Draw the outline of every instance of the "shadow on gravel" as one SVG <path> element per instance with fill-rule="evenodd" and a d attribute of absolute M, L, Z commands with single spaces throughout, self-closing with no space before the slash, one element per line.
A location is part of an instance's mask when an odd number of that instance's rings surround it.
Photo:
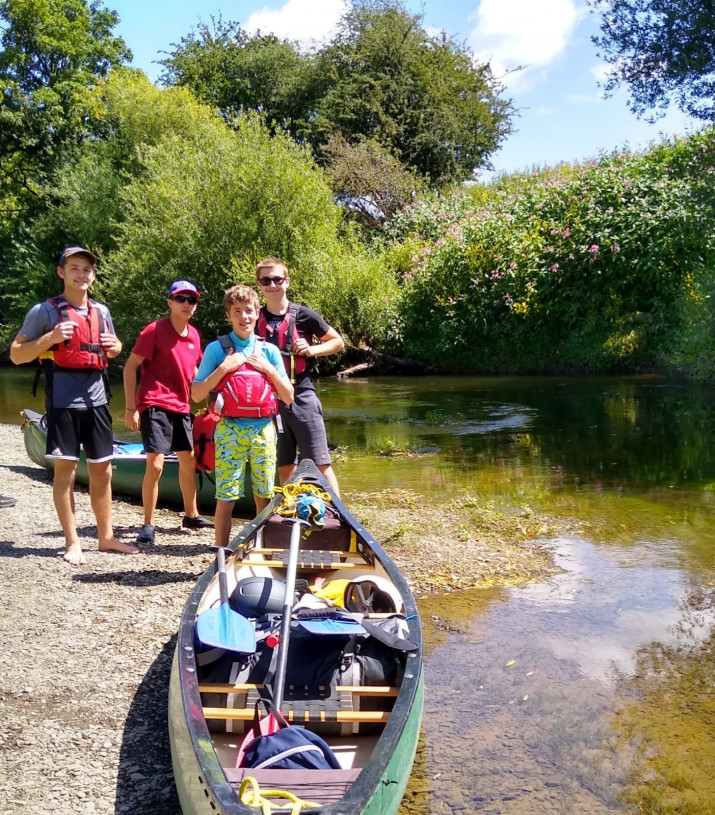
<path fill-rule="evenodd" d="M 136 815 L 141 812 L 153 815 L 181 815 L 181 810 L 174 782 L 168 732 L 168 693 L 170 672 L 176 641 L 175 635 L 165 645 L 152 664 L 138 688 L 130 706 L 124 728 L 117 779 L 115 812 L 119 815 Z"/>
<path fill-rule="evenodd" d="M 9 465 L 4 465 L 4 468 L 16 474 L 22 475 L 32 481 L 45 484 L 51 484 L 53 477 L 48 471 L 37 466 Z"/>
<path fill-rule="evenodd" d="M 33 556 L 59 558 L 64 552 L 64 544 L 59 544 L 53 548 L 19 547 L 15 541 L 0 541 L 0 557 L 19 558 L 29 556 Z"/>
<path fill-rule="evenodd" d="M 72 581 L 90 584 L 114 583 L 125 586 L 134 587 L 144 587 L 183 582 L 195 582 L 202 572 L 189 573 L 183 572 L 169 572 L 161 570 L 146 570 L 148 571 L 104 573 L 81 573 L 73 576 Z"/>

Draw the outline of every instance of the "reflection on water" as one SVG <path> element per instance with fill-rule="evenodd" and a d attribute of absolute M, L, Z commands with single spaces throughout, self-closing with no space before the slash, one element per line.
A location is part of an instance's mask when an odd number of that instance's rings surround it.
<path fill-rule="evenodd" d="M 682 572 L 668 564 L 671 544 L 642 543 L 623 558 L 617 552 L 577 538 L 557 541 L 557 560 L 565 572 L 545 583 L 504 590 L 460 592 L 441 598 L 419 600 L 427 641 L 424 775 L 417 774 L 406 800 L 404 812 L 492 812 L 506 815 L 566 813 L 664 812 L 715 813 L 713 703 L 712 600 L 693 590 Z M 666 800 L 682 805 L 687 798 L 677 787 L 683 777 L 689 778 L 688 795 L 699 804 L 694 808 L 667 808 Z M 705 769 L 690 772 L 688 754 L 709 755 Z M 678 733 L 680 753 L 662 739 L 668 733 Z M 683 674 L 684 664 L 697 671 L 700 681 L 692 682 L 693 669 Z"/>

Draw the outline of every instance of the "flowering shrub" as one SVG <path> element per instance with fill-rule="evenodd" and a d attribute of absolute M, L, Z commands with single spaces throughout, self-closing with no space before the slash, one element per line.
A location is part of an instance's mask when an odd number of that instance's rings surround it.
<path fill-rule="evenodd" d="M 614 370 L 674 363 L 680 347 L 680 363 L 697 351 L 682 347 L 687 326 L 707 317 L 697 303 L 711 272 L 715 226 L 712 187 L 715 171 L 715 133 L 709 129 L 687 139 L 660 143 L 644 153 L 616 152 L 585 163 L 503 178 L 495 184 L 412 205 L 385 227 L 394 271 L 399 274 L 404 353 L 424 359 L 444 370 L 485 371 L 568 369 Z"/>

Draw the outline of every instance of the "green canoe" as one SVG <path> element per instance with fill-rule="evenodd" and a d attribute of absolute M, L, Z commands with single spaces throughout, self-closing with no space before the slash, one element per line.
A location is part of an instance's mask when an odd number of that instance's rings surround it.
<path fill-rule="evenodd" d="M 301 533 L 291 512 L 291 494 L 279 496 L 231 542 L 226 560 L 226 591 L 222 591 L 216 562 L 202 575 L 187 601 L 179 627 L 169 689 L 169 733 L 174 773 L 183 815 L 257 815 L 240 791 L 248 784 L 264 796 L 279 789 L 299 798 L 303 815 L 395 815 L 400 805 L 416 753 L 423 707 L 422 633 L 414 597 L 393 561 L 329 488 L 312 461 L 303 461 L 289 482 L 299 491 L 315 488 L 326 506 L 324 527 L 311 522 Z M 325 740 L 340 766 L 300 768 L 251 764 L 249 747 L 243 760 L 238 748 L 251 728 L 257 698 L 276 700 L 290 730 L 295 722 Z M 335 617 L 335 607 L 320 621 L 315 608 L 283 618 L 292 608 L 291 574 L 313 587 L 318 574 L 332 593 L 334 586 L 347 610 Z M 214 638 L 206 638 L 202 615 L 217 622 Z M 320 602 L 317 594 L 302 594 L 300 604 Z M 385 626 L 398 628 L 394 639 L 384 638 Z M 358 624 L 358 633 L 345 634 L 345 627 Z M 238 654 L 227 649 L 237 642 L 243 643 Z M 297 763 L 292 748 L 288 761 Z"/>
<path fill-rule="evenodd" d="M 115 441 L 114 446 L 112 485 L 113 493 L 140 498 L 146 458 L 141 444 Z M 53 468 L 52 460 L 46 458 L 46 428 L 43 414 L 25 408 L 22 412 L 24 419 L 22 427 L 26 451 L 31 460 L 51 472 Z M 179 507 L 183 504 L 178 479 L 178 463 L 176 457 L 170 455 L 165 458 L 164 470 L 159 485 L 159 503 Z M 213 473 L 197 473 L 197 485 L 199 508 L 206 513 L 213 514 L 215 501 Z M 235 503 L 235 511 L 241 513 L 251 513 L 255 511 L 252 494 L 247 490 L 247 497 Z M 76 479 L 79 484 L 88 484 L 88 474 L 84 453 L 81 453 Z"/>

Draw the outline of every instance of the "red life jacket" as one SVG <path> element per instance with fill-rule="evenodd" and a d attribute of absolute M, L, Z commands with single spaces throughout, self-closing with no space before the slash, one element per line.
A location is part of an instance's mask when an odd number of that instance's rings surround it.
<path fill-rule="evenodd" d="M 108 365 L 108 359 L 101 345 L 100 336 L 106 329 L 106 323 L 95 301 L 89 300 L 87 314 L 83 314 L 63 297 L 59 296 L 47 299 L 60 313 L 60 322 L 71 321 L 75 323 L 76 327 L 70 339 L 55 345 L 40 356 L 40 361 L 43 366 L 49 365 L 54 369 L 89 369 L 104 370 Z"/>
<path fill-rule="evenodd" d="M 209 394 L 208 404 L 211 411 L 218 414 L 223 418 L 272 417 L 278 413 L 278 396 L 270 379 L 263 373 L 244 362 L 241 366 L 222 380 L 214 391 Z M 218 338 L 226 354 L 234 353 L 235 348 L 230 335 L 224 335 Z M 259 343 L 263 343 L 263 339 L 256 339 L 256 351 L 261 353 Z"/>
<path fill-rule="evenodd" d="M 282 355 L 286 371 L 290 377 L 291 383 L 295 384 L 296 376 L 304 373 L 307 369 L 307 358 L 303 356 L 297 356 L 292 353 L 293 344 L 300 336 L 295 325 L 296 321 L 297 306 L 291 302 L 280 324 L 274 328 L 266 319 L 264 309 L 260 309 L 255 331 L 259 336 L 277 346 Z"/>
<path fill-rule="evenodd" d="M 216 413 L 209 411 L 201 413 L 194 417 L 192 429 L 196 470 L 200 472 L 209 472 L 215 470 L 215 431 L 217 423 L 221 417 Z"/>

